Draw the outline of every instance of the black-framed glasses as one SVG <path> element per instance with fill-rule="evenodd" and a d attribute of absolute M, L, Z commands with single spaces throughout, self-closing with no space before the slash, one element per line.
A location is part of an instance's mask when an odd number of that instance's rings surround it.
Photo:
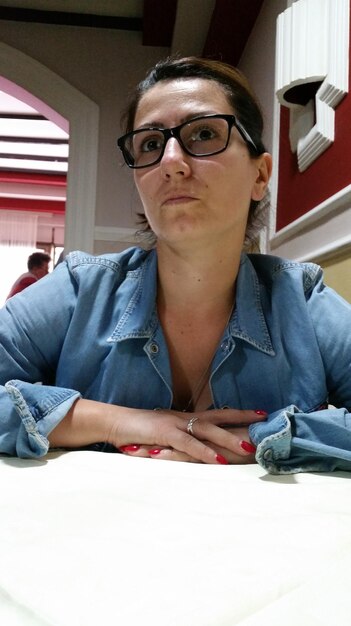
<path fill-rule="evenodd" d="M 163 128 L 153 127 L 139 129 L 128 133 L 120 137 L 117 143 L 122 152 L 125 161 L 130 168 L 142 168 L 154 165 L 161 161 L 168 139 L 175 137 L 186 154 L 196 157 L 202 157 L 214 155 L 222 152 L 228 147 L 232 126 L 236 127 L 241 136 L 255 154 L 259 154 L 258 148 L 246 130 L 234 115 L 216 114 L 197 117 L 172 128 Z"/>

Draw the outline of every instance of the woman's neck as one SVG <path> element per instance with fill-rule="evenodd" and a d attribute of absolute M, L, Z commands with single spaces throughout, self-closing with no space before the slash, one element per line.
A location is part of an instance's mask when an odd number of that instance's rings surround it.
<path fill-rule="evenodd" d="M 228 251 L 215 245 L 210 248 L 198 250 L 193 249 L 187 250 L 179 250 L 159 242 L 157 246 L 158 258 L 158 275 L 159 279 L 158 298 L 158 304 L 163 308 L 185 313 L 190 310 L 193 314 L 200 309 L 204 312 L 226 310 L 233 305 L 236 281 L 240 262 L 240 251 L 234 250 Z"/>

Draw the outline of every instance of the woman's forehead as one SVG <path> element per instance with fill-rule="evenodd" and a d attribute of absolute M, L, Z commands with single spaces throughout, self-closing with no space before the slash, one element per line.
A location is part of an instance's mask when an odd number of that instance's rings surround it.
<path fill-rule="evenodd" d="M 140 100 L 136 113 L 135 120 L 135 124 L 143 123 L 147 120 L 150 123 L 157 120 L 157 115 L 171 112 L 172 111 L 186 114 L 194 112 L 209 111 L 225 113 L 231 113 L 233 112 L 224 89 L 220 84 L 213 80 L 200 78 L 179 78 L 170 80 L 158 82 L 145 93 Z"/>

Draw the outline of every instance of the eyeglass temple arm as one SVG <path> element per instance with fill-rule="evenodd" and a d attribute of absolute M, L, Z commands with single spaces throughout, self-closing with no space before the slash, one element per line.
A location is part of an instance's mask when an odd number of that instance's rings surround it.
<path fill-rule="evenodd" d="M 259 152 L 257 147 L 256 145 L 249 134 L 236 117 L 235 120 L 235 125 L 239 131 L 245 141 L 251 144 L 257 153 Z"/>

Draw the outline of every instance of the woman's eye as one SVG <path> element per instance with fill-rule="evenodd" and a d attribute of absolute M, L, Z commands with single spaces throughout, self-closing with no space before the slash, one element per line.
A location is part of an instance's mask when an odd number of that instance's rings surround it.
<path fill-rule="evenodd" d="M 140 152 L 149 152 L 153 151 L 158 150 L 162 147 L 162 140 L 158 137 L 147 137 L 149 138 L 143 140 L 140 144 L 138 150 Z"/>
<path fill-rule="evenodd" d="M 217 136 L 216 135 L 215 129 L 214 129 L 210 127 L 203 127 L 197 129 L 193 131 L 191 138 L 192 141 L 208 141 L 213 139 Z"/>

